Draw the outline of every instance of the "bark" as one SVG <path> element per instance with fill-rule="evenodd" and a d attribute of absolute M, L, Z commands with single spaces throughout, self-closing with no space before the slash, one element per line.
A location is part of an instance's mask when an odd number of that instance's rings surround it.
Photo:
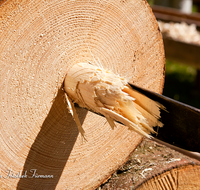
<path fill-rule="evenodd" d="M 136 190 L 153 189 L 158 190 L 156 189 L 169 190 L 167 189 L 176 190 L 195 189 L 195 190 L 199 189 L 200 162 L 196 160 L 186 156 L 163 145 L 161 145 L 148 139 L 144 139 L 142 142 L 131 155 L 131 156 L 127 162 L 115 172 L 107 182 L 101 185 L 98 190 L 110 190 L 121 189 L 128 190 L 132 189 Z"/>

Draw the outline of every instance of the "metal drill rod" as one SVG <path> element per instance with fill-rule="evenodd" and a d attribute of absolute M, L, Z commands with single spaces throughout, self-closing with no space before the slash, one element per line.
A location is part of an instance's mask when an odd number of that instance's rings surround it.
<path fill-rule="evenodd" d="M 158 102 L 163 105 L 166 109 L 167 110 L 160 110 L 161 112 L 161 120 L 164 125 L 162 128 L 159 128 L 158 135 L 157 133 L 156 138 L 168 143 L 190 151 L 200 152 L 200 110 L 196 108 L 172 99 L 154 92 L 137 86 L 131 83 L 129 83 L 132 89 L 144 95 L 153 100 Z"/>

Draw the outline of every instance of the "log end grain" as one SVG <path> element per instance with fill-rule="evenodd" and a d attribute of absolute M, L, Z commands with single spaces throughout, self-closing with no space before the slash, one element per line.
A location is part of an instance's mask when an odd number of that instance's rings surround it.
<path fill-rule="evenodd" d="M 128 79 L 138 85 L 152 90 L 161 93 L 164 81 L 164 65 L 165 61 L 162 38 L 155 17 L 145 1 L 141 0 L 122 1 L 118 0 L 100 1 L 60 1 L 54 0 L 50 1 L 8 0 L 0 7 L 0 92 L 0 99 L 1 103 L 0 112 L 0 145 L 1 158 L 0 167 L 4 176 L 9 168 L 15 173 L 28 171 L 29 175 L 34 174 L 29 170 L 37 168 L 37 174 L 51 175 L 55 177 L 46 180 L 40 179 L 34 179 L 18 178 L 10 180 L 1 178 L 0 183 L 12 188 L 25 189 L 56 189 L 81 189 L 91 189 L 98 186 L 116 170 L 126 159 L 142 140 L 141 136 L 129 130 L 125 127 L 118 125 L 116 129 L 112 130 L 104 118 L 81 109 L 77 111 L 81 122 L 86 132 L 88 143 L 83 143 L 73 119 L 67 111 L 62 88 L 63 81 L 67 71 L 71 66 L 79 62 L 94 62 Z"/>

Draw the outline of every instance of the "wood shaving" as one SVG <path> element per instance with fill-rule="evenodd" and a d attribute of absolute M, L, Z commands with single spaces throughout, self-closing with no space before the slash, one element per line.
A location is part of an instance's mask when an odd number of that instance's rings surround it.
<path fill-rule="evenodd" d="M 159 27 L 164 37 L 168 37 L 182 42 L 189 43 L 193 44 L 200 45 L 200 32 L 196 29 L 196 25 L 194 24 L 188 25 L 188 24 L 184 22 L 180 23 L 172 23 L 174 22 L 167 23 L 160 21 L 158 21 Z"/>

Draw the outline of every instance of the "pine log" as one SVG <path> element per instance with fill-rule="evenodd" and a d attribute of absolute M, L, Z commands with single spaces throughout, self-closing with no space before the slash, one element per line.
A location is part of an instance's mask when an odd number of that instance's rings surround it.
<path fill-rule="evenodd" d="M 131 190 L 129 189 L 138 190 L 156 190 L 160 189 L 165 190 L 179 190 L 192 189 L 199 190 L 200 162 L 196 160 L 186 156 L 163 145 L 161 145 L 148 139 L 144 139 L 142 142 L 131 155 L 128 161 L 122 166 L 112 175 L 110 179 L 100 186 L 98 190 L 113 190 L 118 189 Z"/>
<path fill-rule="evenodd" d="M 185 164 L 180 164 L 179 162 L 179 165 L 177 165 L 167 169 L 167 170 L 160 174 L 158 174 L 142 183 L 140 186 L 134 189 L 138 190 L 161 190 L 159 189 L 168 190 L 199 190 L 200 188 L 200 165 L 198 164 L 191 163 Z"/>
<path fill-rule="evenodd" d="M 131 131 L 125 126 L 118 124 L 113 131 L 104 118 L 81 108 L 77 108 L 78 115 L 84 129 L 87 141 L 83 141 L 75 123 L 67 109 L 67 105 L 64 98 L 63 81 L 68 69 L 73 65 L 79 62 L 92 62 L 127 78 L 130 82 L 156 92 L 162 93 L 164 78 L 164 65 L 165 61 L 162 38 L 155 18 L 147 2 L 143 0 L 130 0 L 126 1 L 116 0 L 79 0 L 75 1 L 69 0 L 7 0 L 0 5 L 0 100 L 1 104 L 0 111 L 0 170 L 0 189 L 14 189 L 27 190 L 37 189 L 48 190 L 55 189 L 59 190 L 68 189 L 94 189 L 109 178 L 111 174 L 125 162 L 143 138 L 136 133 Z"/>

